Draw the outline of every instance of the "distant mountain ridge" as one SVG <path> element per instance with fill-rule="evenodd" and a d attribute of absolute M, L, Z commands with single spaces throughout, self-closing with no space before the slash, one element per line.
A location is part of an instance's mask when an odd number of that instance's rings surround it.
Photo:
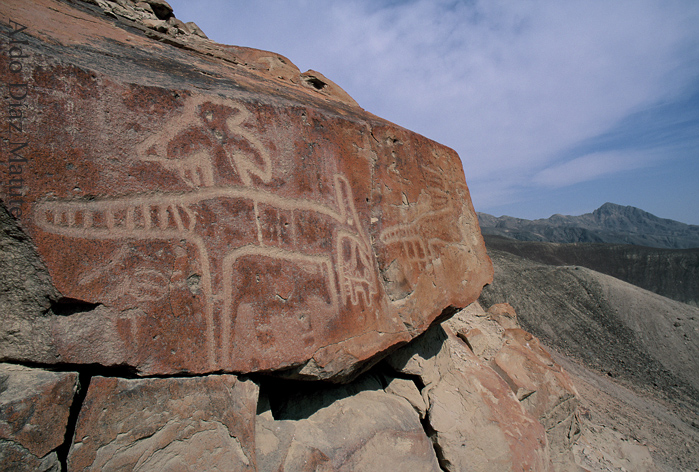
<path fill-rule="evenodd" d="M 699 226 L 691 225 L 668 219 L 661 218 L 635 207 L 606 203 L 591 213 L 575 216 L 557 214 L 545 219 L 529 220 L 506 216 L 498 217 L 484 213 L 478 213 L 482 234 L 502 236 L 522 241 L 533 241 L 567 243 L 578 243 L 582 242 L 599 243 L 627 244 L 659 248 L 682 249 L 699 247 Z"/>

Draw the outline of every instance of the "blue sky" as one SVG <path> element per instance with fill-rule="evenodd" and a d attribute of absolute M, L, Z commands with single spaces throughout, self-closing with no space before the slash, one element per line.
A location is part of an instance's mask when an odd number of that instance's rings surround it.
<path fill-rule="evenodd" d="M 218 42 L 273 51 L 287 57 L 303 71 L 313 68 L 341 86 L 366 110 L 455 149 L 461 157 L 476 210 L 493 214 L 540 219 L 557 213 L 577 215 L 591 211 L 608 201 L 637 207 L 666 218 L 699 225 L 699 0 L 572 1 L 454 0 L 354 0 L 336 1 L 296 0 L 168 0 L 180 20 L 196 22 L 209 37 Z"/>

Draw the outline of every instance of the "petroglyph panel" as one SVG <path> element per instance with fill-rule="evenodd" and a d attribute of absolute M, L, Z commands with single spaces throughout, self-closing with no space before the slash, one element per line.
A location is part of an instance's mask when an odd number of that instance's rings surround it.
<path fill-rule="evenodd" d="M 39 319 L 41 336 L 26 332 L 23 339 L 36 339 L 33 362 L 101 364 L 130 368 L 143 375 L 183 373 L 277 371 L 303 378 L 346 378 L 374 361 L 373 357 L 419 334 L 448 307 L 470 304 L 488 277 L 488 267 L 457 155 L 436 143 L 384 122 L 358 108 L 344 109 L 315 98 L 287 96 L 284 87 L 268 91 L 266 83 L 223 81 L 187 89 L 119 80 L 96 72 L 81 77 L 74 90 L 54 91 L 54 83 L 35 88 L 37 133 L 25 150 L 37 160 L 26 178 L 28 206 L 21 223 L 32 238 L 59 294 L 58 306 Z M 66 72 L 45 63 L 41 69 L 62 78 Z"/>
<path fill-rule="evenodd" d="M 380 196 L 381 205 L 375 217 L 377 228 L 374 248 L 381 275 L 382 287 L 408 328 L 419 332 L 425 325 L 424 320 L 414 314 L 434 303 L 438 304 L 444 301 L 436 292 L 449 293 L 454 306 L 459 306 L 465 300 L 478 294 L 483 283 L 488 280 L 490 263 L 483 251 L 478 225 L 461 169 L 452 152 L 403 130 L 387 127 L 374 127 L 372 136 L 379 142 L 377 160 L 385 164 L 376 168 L 375 181 L 381 182 L 376 191 Z"/>
<path fill-rule="evenodd" d="M 380 290 L 368 235 L 355 208 L 353 192 L 346 177 L 339 172 L 332 175 L 333 191 L 325 201 L 282 196 L 266 186 L 274 176 L 271 156 L 260 139 L 244 125 L 253 120 L 243 104 L 217 99 L 190 99 L 180 113 L 159 132 L 136 146 L 138 158 L 177 175 L 188 190 L 98 197 L 87 200 L 44 200 L 35 204 L 35 223 L 43 232 L 71 239 L 92 241 L 107 240 L 122 245 L 111 256 L 110 262 L 78 276 L 79 286 L 116 272 L 127 244 L 178 242 L 193 260 L 200 294 L 193 294 L 203 305 L 203 340 L 194 336 L 210 370 L 242 363 L 252 369 L 269 367 L 269 361 L 290 363 L 285 346 L 291 343 L 302 345 L 301 353 L 291 358 L 300 363 L 320 347 L 334 321 L 343 311 L 371 309 Z M 146 267 L 131 267 L 110 285 L 103 299 L 123 308 L 127 300 L 150 306 L 149 312 L 162 312 L 158 307 L 171 291 L 172 274 Z"/>
<path fill-rule="evenodd" d="M 427 164 L 421 168 L 424 184 L 416 197 L 408 196 L 404 190 L 400 191 L 399 217 L 402 222 L 384 227 L 379 236 L 381 242 L 385 245 L 386 257 L 391 260 L 393 276 L 399 278 L 403 287 L 402 296 L 411 293 L 422 273 L 432 267 L 434 262 L 440 260 L 443 250 L 449 246 L 462 244 L 462 237 L 456 224 L 461 210 L 458 195 L 454 190 L 454 185 L 450 185 L 442 170 L 434 168 Z M 392 166 L 388 172 L 393 175 L 398 187 L 410 187 L 409 180 L 402 176 L 396 166 Z"/>

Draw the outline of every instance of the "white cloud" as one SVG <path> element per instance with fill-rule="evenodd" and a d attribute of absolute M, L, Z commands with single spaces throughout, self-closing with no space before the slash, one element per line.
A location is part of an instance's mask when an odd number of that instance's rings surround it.
<path fill-rule="evenodd" d="M 535 174 L 532 180 L 533 184 L 551 188 L 558 188 L 592 180 L 601 177 L 606 177 L 621 172 L 647 167 L 659 158 L 651 152 L 615 151 L 591 153 L 562 163 L 553 165 Z"/>
<path fill-rule="evenodd" d="M 316 57 L 333 70 L 325 74 L 341 83 L 367 109 L 455 148 L 466 162 L 473 178 L 486 178 L 506 172 L 521 172 L 554 160 L 557 153 L 586 138 L 602 132 L 630 112 L 673 91 L 689 77 L 682 77 L 680 50 L 688 37 L 697 41 L 696 27 L 676 4 L 661 2 L 565 2 L 488 2 L 416 1 L 373 11 L 363 2 L 349 2 L 333 7 L 333 36 L 327 40 L 333 57 Z M 448 12 L 445 5 L 456 3 L 454 11 Z"/>

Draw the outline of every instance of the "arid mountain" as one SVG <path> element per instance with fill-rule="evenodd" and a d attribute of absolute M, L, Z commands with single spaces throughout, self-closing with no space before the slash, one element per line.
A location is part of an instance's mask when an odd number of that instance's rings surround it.
<path fill-rule="evenodd" d="M 635 207 L 606 203 L 591 213 L 578 216 L 554 215 L 546 219 L 529 220 L 505 216 L 497 217 L 484 213 L 477 213 L 483 234 L 503 236 L 522 241 L 543 241 L 563 243 L 591 242 L 596 243 L 628 244 L 660 248 L 669 248 L 678 249 L 699 247 L 699 226 L 686 224 L 672 220 L 660 218 Z"/>
<path fill-rule="evenodd" d="M 504 251 L 535 262 L 556 266 L 574 265 L 585 267 L 616 278 L 671 299 L 699 307 L 699 248 L 685 249 L 675 249 L 653 248 L 630 245 L 594 243 L 553 243 L 529 241 L 521 241 L 494 235 L 484 236 L 488 250 Z"/>

